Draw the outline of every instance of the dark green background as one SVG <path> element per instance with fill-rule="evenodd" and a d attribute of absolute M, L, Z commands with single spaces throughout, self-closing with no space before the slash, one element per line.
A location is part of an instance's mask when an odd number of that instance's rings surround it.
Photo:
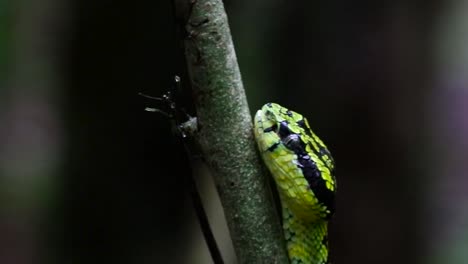
<path fill-rule="evenodd" d="M 4 147 L 2 162 L 2 212 L 0 224 L 0 263 L 193 263 L 182 258 L 194 244 L 192 228 L 198 228 L 183 180 L 191 171 L 180 141 L 172 136 L 169 121 L 162 115 L 145 112 L 144 107 L 155 103 L 136 96 L 139 91 L 156 97 L 171 88 L 174 74 L 182 75 L 183 87 L 188 86 L 170 1 L 68 1 L 48 0 L 40 3 L 24 0 L 1 4 L 0 47 L 1 69 L 6 69 L 0 77 L 3 128 L 0 141 Z M 454 157 L 449 150 L 438 149 L 447 138 L 458 134 L 439 134 L 452 98 L 460 97 L 458 93 L 447 94 L 436 80 L 445 65 L 437 64 L 437 47 L 447 10 L 455 10 L 448 1 L 264 1 L 225 1 L 233 38 L 251 112 L 267 101 L 277 102 L 307 116 L 315 132 L 326 142 L 336 161 L 338 185 L 337 212 L 331 224 L 330 244 L 333 263 L 445 263 L 458 263 L 451 249 L 464 244 L 450 236 L 450 212 L 461 212 L 449 206 L 460 198 L 450 196 L 451 190 L 437 187 L 450 172 L 440 168 Z M 41 145 L 24 143 L 23 139 L 34 138 L 34 131 L 20 126 L 24 121 L 43 132 Z M 34 178 L 22 177 L 22 168 L 36 168 L 37 157 L 48 168 L 28 171 Z M 191 113 L 190 94 L 182 94 L 180 101 Z M 19 154 L 13 167 L 11 155 L 25 152 L 34 156 Z M 452 182 L 453 186 L 462 186 L 464 181 Z M 25 131 L 23 136 L 14 137 L 17 131 Z M 457 145 L 457 139 L 447 143 Z"/>

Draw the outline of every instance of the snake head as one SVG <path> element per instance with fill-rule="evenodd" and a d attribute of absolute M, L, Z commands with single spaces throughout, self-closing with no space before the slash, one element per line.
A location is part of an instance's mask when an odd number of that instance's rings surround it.
<path fill-rule="evenodd" d="M 328 149 L 319 137 L 313 133 L 306 118 L 300 114 L 274 103 L 267 103 L 257 112 L 254 119 L 255 135 L 262 156 L 275 181 L 283 204 L 295 214 L 311 221 L 316 221 L 320 219 L 329 219 L 334 211 L 336 184 L 334 173 L 334 161 Z"/>

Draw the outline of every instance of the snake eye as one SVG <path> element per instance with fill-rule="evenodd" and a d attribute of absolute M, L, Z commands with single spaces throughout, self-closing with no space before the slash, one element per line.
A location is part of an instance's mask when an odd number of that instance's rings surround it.
<path fill-rule="evenodd" d="M 283 139 L 283 143 L 287 148 L 291 150 L 295 153 L 303 153 L 304 151 L 304 144 L 301 140 L 300 136 L 296 134 L 290 134 L 290 135 Z"/>
<path fill-rule="evenodd" d="M 286 121 L 282 121 L 281 123 L 280 121 L 280 126 L 278 132 L 279 137 L 283 139 L 287 137 L 292 134 L 291 130 L 290 130 L 287 122 Z"/>

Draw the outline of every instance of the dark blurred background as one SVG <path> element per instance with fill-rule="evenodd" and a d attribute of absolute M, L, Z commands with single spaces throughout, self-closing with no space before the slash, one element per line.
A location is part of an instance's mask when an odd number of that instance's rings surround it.
<path fill-rule="evenodd" d="M 187 79 L 170 1 L 2 0 L 0 8 L 0 264 L 56 263 L 211 263 L 184 181 L 192 171 L 180 141 L 172 136 L 170 122 L 162 115 L 146 112 L 144 108 L 154 103 L 137 96 L 138 91 L 157 97 L 171 88 L 174 74 L 180 75 L 185 86 Z M 337 212 L 331 224 L 330 244 L 333 264 L 395 263 L 468 263 L 468 180 L 464 177 L 468 169 L 467 75 L 464 71 L 468 63 L 468 3 L 464 1 L 338 1 L 244 1 L 224 1 L 252 114 L 265 102 L 274 101 L 304 114 L 317 134 L 326 142 L 337 163 L 338 193 Z M 221 208 L 207 169 L 201 165 L 194 169 L 204 201 L 227 263 L 235 263 Z"/>

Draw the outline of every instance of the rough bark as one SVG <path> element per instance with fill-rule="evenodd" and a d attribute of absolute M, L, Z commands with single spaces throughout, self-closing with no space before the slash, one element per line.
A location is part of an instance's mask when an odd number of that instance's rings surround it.
<path fill-rule="evenodd" d="M 212 172 L 224 211 L 239 263 L 288 263 L 287 256 L 278 217 L 275 210 L 266 172 L 262 167 L 253 136 L 252 121 L 243 86 L 226 14 L 221 0 L 203 0 L 191 1 L 175 0 L 176 14 L 185 24 L 186 37 L 184 43 L 187 63 L 198 120 L 198 130 L 197 140 Z"/>

